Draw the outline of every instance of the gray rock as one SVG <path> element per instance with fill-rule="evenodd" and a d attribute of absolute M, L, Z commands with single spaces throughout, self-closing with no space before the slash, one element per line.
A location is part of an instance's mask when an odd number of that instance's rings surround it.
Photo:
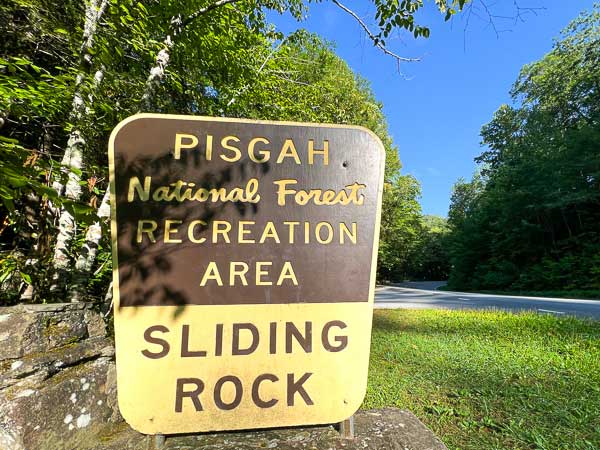
<path fill-rule="evenodd" d="M 386 408 L 378 410 L 360 411 L 355 415 L 356 438 L 352 440 L 344 440 L 332 426 L 324 426 L 289 428 L 241 432 L 214 433 L 182 436 L 168 436 L 162 450 L 251 450 L 275 448 L 279 450 L 430 450 L 447 450 L 446 446 L 424 425 L 410 412 L 393 408 Z M 102 441 L 92 448 L 96 450 L 155 450 L 154 438 L 150 436 L 145 437 L 128 428 L 114 428 L 103 434 Z"/>
<path fill-rule="evenodd" d="M 97 437 L 113 421 L 120 421 L 120 416 L 116 410 L 116 386 L 114 372 L 114 347 L 112 341 L 106 334 L 104 322 L 101 315 L 85 304 L 61 304 L 57 305 L 31 305 L 0 309 L 0 450 L 59 450 L 92 448 L 97 442 Z"/>
<path fill-rule="evenodd" d="M 50 350 L 80 341 L 90 336 L 104 336 L 104 326 L 102 323 L 102 332 L 99 331 L 99 324 L 102 320 L 101 316 L 93 312 L 90 306 L 85 304 L 54 304 L 50 305 L 24 305 L 0 308 L 0 362 Z"/>
<path fill-rule="evenodd" d="M 78 365 L 83 362 L 101 357 L 113 358 L 114 354 L 114 348 L 110 340 L 104 337 L 95 337 L 83 341 L 55 348 L 50 351 L 24 355 L 20 358 L 10 361 L 10 366 L 7 362 L 0 369 L 0 390 L 16 385 L 21 388 L 28 387 L 36 387 L 41 382 L 49 378 L 67 368 Z"/>
<path fill-rule="evenodd" d="M 61 450 L 87 448 L 96 441 L 96 437 L 105 427 L 113 413 L 109 405 L 107 397 L 106 375 L 111 361 L 107 358 L 100 358 L 65 370 L 41 383 L 37 388 L 17 389 L 11 388 L 0 394 L 0 416 L 5 430 L 9 430 L 17 444 L 6 449 Z"/>
<path fill-rule="evenodd" d="M 242 433 L 215 433 L 193 436 L 167 438 L 165 450 L 248 450 L 262 448 L 276 448 L 280 450 L 319 449 L 320 450 L 338 449 L 357 450 L 371 449 L 384 450 L 446 450 L 445 445 L 410 412 L 393 408 L 380 409 L 382 410 L 359 411 L 355 416 L 355 439 L 349 440 L 341 439 L 339 433 L 331 426 L 268 430 Z"/>

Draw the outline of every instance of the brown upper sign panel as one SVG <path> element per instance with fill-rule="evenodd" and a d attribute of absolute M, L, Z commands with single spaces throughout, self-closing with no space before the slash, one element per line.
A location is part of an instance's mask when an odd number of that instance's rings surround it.
<path fill-rule="evenodd" d="M 378 206 L 383 174 L 384 150 L 378 138 L 368 130 L 357 127 L 159 115 L 139 115 L 122 122 L 113 134 L 111 164 L 116 213 L 118 280 L 121 306 L 257 304 L 367 302 L 373 268 Z"/>

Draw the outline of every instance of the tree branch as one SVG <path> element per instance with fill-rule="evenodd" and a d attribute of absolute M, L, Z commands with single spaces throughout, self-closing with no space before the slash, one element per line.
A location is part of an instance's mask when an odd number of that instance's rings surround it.
<path fill-rule="evenodd" d="M 242 0 L 219 0 L 207 6 L 196 11 L 190 15 L 178 25 L 178 30 L 179 32 L 188 25 L 196 19 L 206 13 L 214 9 L 218 8 L 227 4 L 231 4 Z"/>
<path fill-rule="evenodd" d="M 362 19 L 353 11 L 341 3 L 337 0 L 332 0 L 332 4 L 333 3 L 340 8 L 353 17 L 359 24 L 363 29 L 369 38 L 374 44 L 378 48 L 384 53 L 394 58 L 398 63 L 403 62 L 416 62 L 420 61 L 420 58 L 411 58 L 403 57 L 391 51 L 377 39 L 377 38 L 371 31 Z"/>
<path fill-rule="evenodd" d="M 259 68 L 256 72 L 257 78 L 263 70 L 268 62 L 273 56 L 280 48 L 286 40 L 288 38 L 284 38 L 277 46 L 272 49 L 264 60 Z M 250 85 L 245 85 L 238 93 L 231 98 L 227 104 L 227 107 L 231 106 L 235 102 L 236 98 L 245 93 L 249 89 Z"/>
<path fill-rule="evenodd" d="M 194 20 L 210 11 L 226 5 L 241 1 L 243 0 L 219 0 L 207 6 L 196 11 L 182 21 L 180 15 L 172 17 L 171 22 L 171 30 L 173 35 L 173 39 L 168 34 L 163 41 L 164 48 L 159 51 L 155 59 L 155 64 L 151 69 L 146 81 L 146 85 L 141 100 L 141 106 L 149 112 L 152 108 L 152 104 L 155 92 L 163 78 L 170 59 L 170 53 L 175 43 L 173 40 L 181 33 L 185 27 L 192 23 Z M 141 108 L 138 112 L 142 112 Z"/>
<path fill-rule="evenodd" d="M 538 12 L 547 9 L 544 7 L 522 7 L 517 0 L 513 0 L 513 3 L 515 14 L 511 16 L 501 15 L 494 14 L 490 5 L 487 4 L 486 0 L 480 0 L 478 2 L 481 6 L 487 17 L 489 25 L 493 27 L 495 33 L 499 36 L 499 33 L 508 30 L 498 30 L 494 22 L 495 19 L 506 20 L 513 21 L 515 25 L 519 22 L 524 23 L 526 14 L 532 14 L 537 16 Z M 469 7 L 472 8 L 473 4 Z"/>

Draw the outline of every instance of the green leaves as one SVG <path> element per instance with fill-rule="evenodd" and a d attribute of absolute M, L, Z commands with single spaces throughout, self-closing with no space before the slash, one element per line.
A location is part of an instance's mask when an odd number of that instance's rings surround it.
<path fill-rule="evenodd" d="M 32 285 L 32 280 L 30 275 L 22 271 L 20 271 L 21 279 L 22 277 L 23 281 L 30 285 L 31 283 Z"/>
<path fill-rule="evenodd" d="M 414 177 L 400 175 L 398 170 L 390 181 L 385 183 L 383 195 L 379 253 L 378 258 L 378 279 L 382 280 L 395 281 L 403 280 L 412 271 L 411 267 L 414 261 L 414 252 L 419 244 L 419 238 L 421 231 L 421 210 L 418 200 L 420 196 L 420 185 Z"/>
<path fill-rule="evenodd" d="M 590 13 L 584 13 L 567 28 L 550 53 L 540 60 L 524 67 L 512 90 L 514 106 L 502 105 L 489 123 L 482 128 L 483 143 L 488 148 L 475 160 L 481 164 L 482 178 L 476 176 L 471 183 L 460 182 L 455 186 L 449 215 L 452 228 L 450 247 L 454 267 L 451 276 L 452 287 L 467 289 L 540 290 L 580 289 L 595 290 L 600 284 L 597 255 L 600 251 L 600 151 L 600 45 L 600 12 L 597 7 Z"/>
<path fill-rule="evenodd" d="M 408 0 L 389 2 L 379 0 L 375 0 L 376 10 L 375 17 L 378 21 L 379 32 L 376 36 L 375 45 L 379 43 L 385 44 L 384 39 L 390 36 L 391 31 L 401 29 L 411 32 L 415 39 L 421 37 L 426 38 L 430 37 L 430 29 L 426 26 L 416 23 L 415 16 L 424 5 L 423 0 Z M 462 10 L 469 0 L 435 0 L 434 4 L 439 12 L 443 15 L 446 22 L 454 15 Z"/>
<path fill-rule="evenodd" d="M 98 220 L 96 209 L 84 203 L 70 200 L 63 200 L 62 205 L 69 213 L 73 215 L 78 222 L 81 222 L 86 225 L 89 225 L 93 223 Z"/>
<path fill-rule="evenodd" d="M 0 139 L 0 201 L 3 217 L 9 221 L 11 239 L 5 246 L 18 250 L 20 265 L 9 266 L 18 279 L 21 272 L 32 276 L 21 280 L 43 290 L 48 276 L 43 266 L 22 268 L 22 262 L 33 259 L 47 262 L 53 255 L 56 236 L 56 212 L 63 208 L 76 218 L 75 245 L 67 245 L 68 258 L 76 257 L 88 224 L 98 220 L 95 210 L 100 193 L 107 188 L 106 145 L 111 130 L 122 119 L 143 109 L 154 112 L 358 124 L 369 128 L 380 136 L 387 150 L 386 179 L 394 186 L 386 195 L 391 221 L 383 244 L 392 268 L 406 257 L 394 233 L 399 232 L 406 244 L 418 234 L 418 182 L 399 176 L 400 164 L 387 127 L 381 104 L 376 101 L 367 81 L 355 75 L 319 37 L 300 32 L 285 36 L 268 23 L 266 11 L 287 12 L 302 20 L 310 6 L 317 9 L 322 1 L 282 0 L 243 1 L 219 6 L 212 0 L 166 1 L 110 0 L 100 22 L 85 27 L 87 2 L 72 0 L 10 0 L 0 3 L 0 93 L 1 134 Z M 369 37 L 382 46 L 396 30 L 405 31 L 417 38 L 430 36 L 430 29 L 418 20 L 424 0 L 373 0 L 377 26 Z M 81 169 L 59 166 L 69 143 L 76 142 L 81 152 Z M 61 190 L 70 175 L 76 175 L 83 192 L 80 201 L 66 200 Z M 452 14 L 463 6 L 464 1 L 437 0 L 429 3 L 443 14 Z M 100 244 L 100 260 L 108 260 L 107 245 Z M 162 54 L 160 76 L 150 77 L 157 69 L 157 56 Z M 98 296 L 105 278 L 93 286 Z"/>

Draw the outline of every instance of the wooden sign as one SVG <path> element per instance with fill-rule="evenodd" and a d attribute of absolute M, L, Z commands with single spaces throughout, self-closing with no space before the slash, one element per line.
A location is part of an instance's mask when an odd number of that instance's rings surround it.
<path fill-rule="evenodd" d="M 374 133 L 359 127 L 148 114 L 140 114 L 122 121 L 112 133 L 109 146 L 111 189 L 115 326 L 119 406 L 124 417 L 134 429 L 147 434 L 165 434 L 340 422 L 358 410 L 366 391 L 385 149 Z"/>

